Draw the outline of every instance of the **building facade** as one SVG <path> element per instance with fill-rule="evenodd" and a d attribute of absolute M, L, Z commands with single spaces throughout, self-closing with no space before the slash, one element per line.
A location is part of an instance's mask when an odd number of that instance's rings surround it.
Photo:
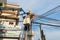
<path fill-rule="evenodd" d="M 20 12 L 18 9 L 21 7 L 19 5 L 15 4 L 13 4 L 7 3 L 7 0 L 0 0 L 0 40 L 17 40 L 18 37 L 19 39 L 20 31 L 21 33 L 20 28 L 19 20 L 20 16 L 19 14 Z M 16 39 L 14 39 L 15 37 Z"/>

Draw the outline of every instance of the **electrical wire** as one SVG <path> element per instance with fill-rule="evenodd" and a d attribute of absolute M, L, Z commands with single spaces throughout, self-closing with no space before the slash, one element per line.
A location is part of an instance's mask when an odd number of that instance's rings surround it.
<path fill-rule="evenodd" d="M 46 19 L 52 21 L 60 21 L 60 20 L 51 18 L 45 17 L 47 16 L 41 16 L 43 15 L 48 15 L 48 13 L 49 12 L 60 8 L 60 5 L 58 6 L 47 12 L 41 15 L 36 15 L 38 19 Z M 25 13 L 21 14 L 19 15 L 22 15 L 26 14 L 26 13 L 21 7 L 21 10 Z M 46 13 L 47 13 L 47 14 L 46 14 Z"/>
<path fill-rule="evenodd" d="M 40 20 L 41 22 L 45 22 L 57 24 L 60 24 L 60 23 L 56 21 L 52 22 L 44 20 Z M 38 19 L 38 21 L 39 21 L 39 20 Z M 56 22 L 58 23 L 55 23 Z"/>
<path fill-rule="evenodd" d="M 42 19 L 46 19 L 52 21 L 60 21 L 59 19 L 57 19 L 46 17 L 38 15 L 36 15 L 35 19 L 39 20 Z"/>
<path fill-rule="evenodd" d="M 50 20 L 60 21 L 60 20 L 50 18 L 43 16 L 38 15 L 40 16 L 38 16 L 37 14 L 38 18 L 42 18 Z M 52 26 L 55 26 L 60 27 L 60 26 L 56 25 L 49 24 L 43 23 L 34 22 L 32 23 L 40 24 Z M 55 8 L 49 11 L 48 12 L 58 9 L 56 8 L 60 8 L 60 5 Z M 23 9 L 23 11 L 24 11 L 24 10 Z M 47 13 L 47 12 L 46 12 L 46 13 Z"/>
<path fill-rule="evenodd" d="M 35 24 L 39 24 L 51 26 L 58 27 L 60 27 L 59 25 L 56 25 L 45 23 L 33 22 Z"/>
<path fill-rule="evenodd" d="M 48 16 L 52 14 L 55 14 L 53 13 L 60 10 L 60 5 L 58 5 L 58 6 L 52 9 L 41 15 L 39 16 L 44 16 L 44 17 Z"/>
<path fill-rule="evenodd" d="M 60 27 L 60 25 L 56 25 L 55 23 L 55 25 L 47 23 L 43 23 L 35 22 L 31 22 L 34 24 L 39 24 L 51 26 L 58 27 Z M 18 22 L 22 22 L 24 21 L 20 21 Z"/>

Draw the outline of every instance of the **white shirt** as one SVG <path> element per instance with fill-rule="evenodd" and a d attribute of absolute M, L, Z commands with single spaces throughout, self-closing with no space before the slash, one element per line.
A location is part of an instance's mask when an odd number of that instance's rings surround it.
<path fill-rule="evenodd" d="M 31 21 L 29 16 L 26 16 L 23 21 L 23 24 L 31 24 Z"/>

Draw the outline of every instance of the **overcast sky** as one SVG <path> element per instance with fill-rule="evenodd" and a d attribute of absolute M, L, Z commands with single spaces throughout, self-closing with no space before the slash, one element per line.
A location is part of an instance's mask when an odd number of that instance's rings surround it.
<path fill-rule="evenodd" d="M 49 10 L 50 10 L 59 5 L 60 5 L 60 0 L 8 0 L 8 4 L 9 3 L 19 4 L 21 8 L 22 7 L 26 13 L 29 9 L 30 9 L 30 10 L 38 15 L 40 15 L 48 11 Z M 46 40 L 60 40 L 60 29 L 48 26 L 43 26 L 44 32 L 46 36 Z M 35 31 L 37 32 L 36 34 L 35 38 L 34 36 L 35 39 L 32 40 L 38 40 L 36 39 L 38 36 L 39 39 L 39 35 L 36 35 L 39 34 L 38 32 L 39 32 L 40 31 Z M 56 17 L 57 16 L 59 15 L 54 15 L 54 17 L 58 18 L 59 20 L 60 18 L 60 13 L 59 16 L 59 17 Z M 38 28 L 36 29 L 38 30 L 40 29 Z M 51 18 L 53 17 L 51 16 L 50 16 Z M 35 29 L 37 28 L 33 28 Z M 37 37 L 36 37 L 36 36 L 37 36 Z"/>

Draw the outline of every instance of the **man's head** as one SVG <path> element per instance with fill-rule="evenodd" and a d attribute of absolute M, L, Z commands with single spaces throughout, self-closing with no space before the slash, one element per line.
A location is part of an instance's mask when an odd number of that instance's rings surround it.
<path fill-rule="evenodd" d="M 31 15 L 31 13 L 29 12 L 27 12 L 27 15 Z"/>
<path fill-rule="evenodd" d="M 31 14 L 31 18 L 34 18 L 36 15 L 35 14 Z"/>

